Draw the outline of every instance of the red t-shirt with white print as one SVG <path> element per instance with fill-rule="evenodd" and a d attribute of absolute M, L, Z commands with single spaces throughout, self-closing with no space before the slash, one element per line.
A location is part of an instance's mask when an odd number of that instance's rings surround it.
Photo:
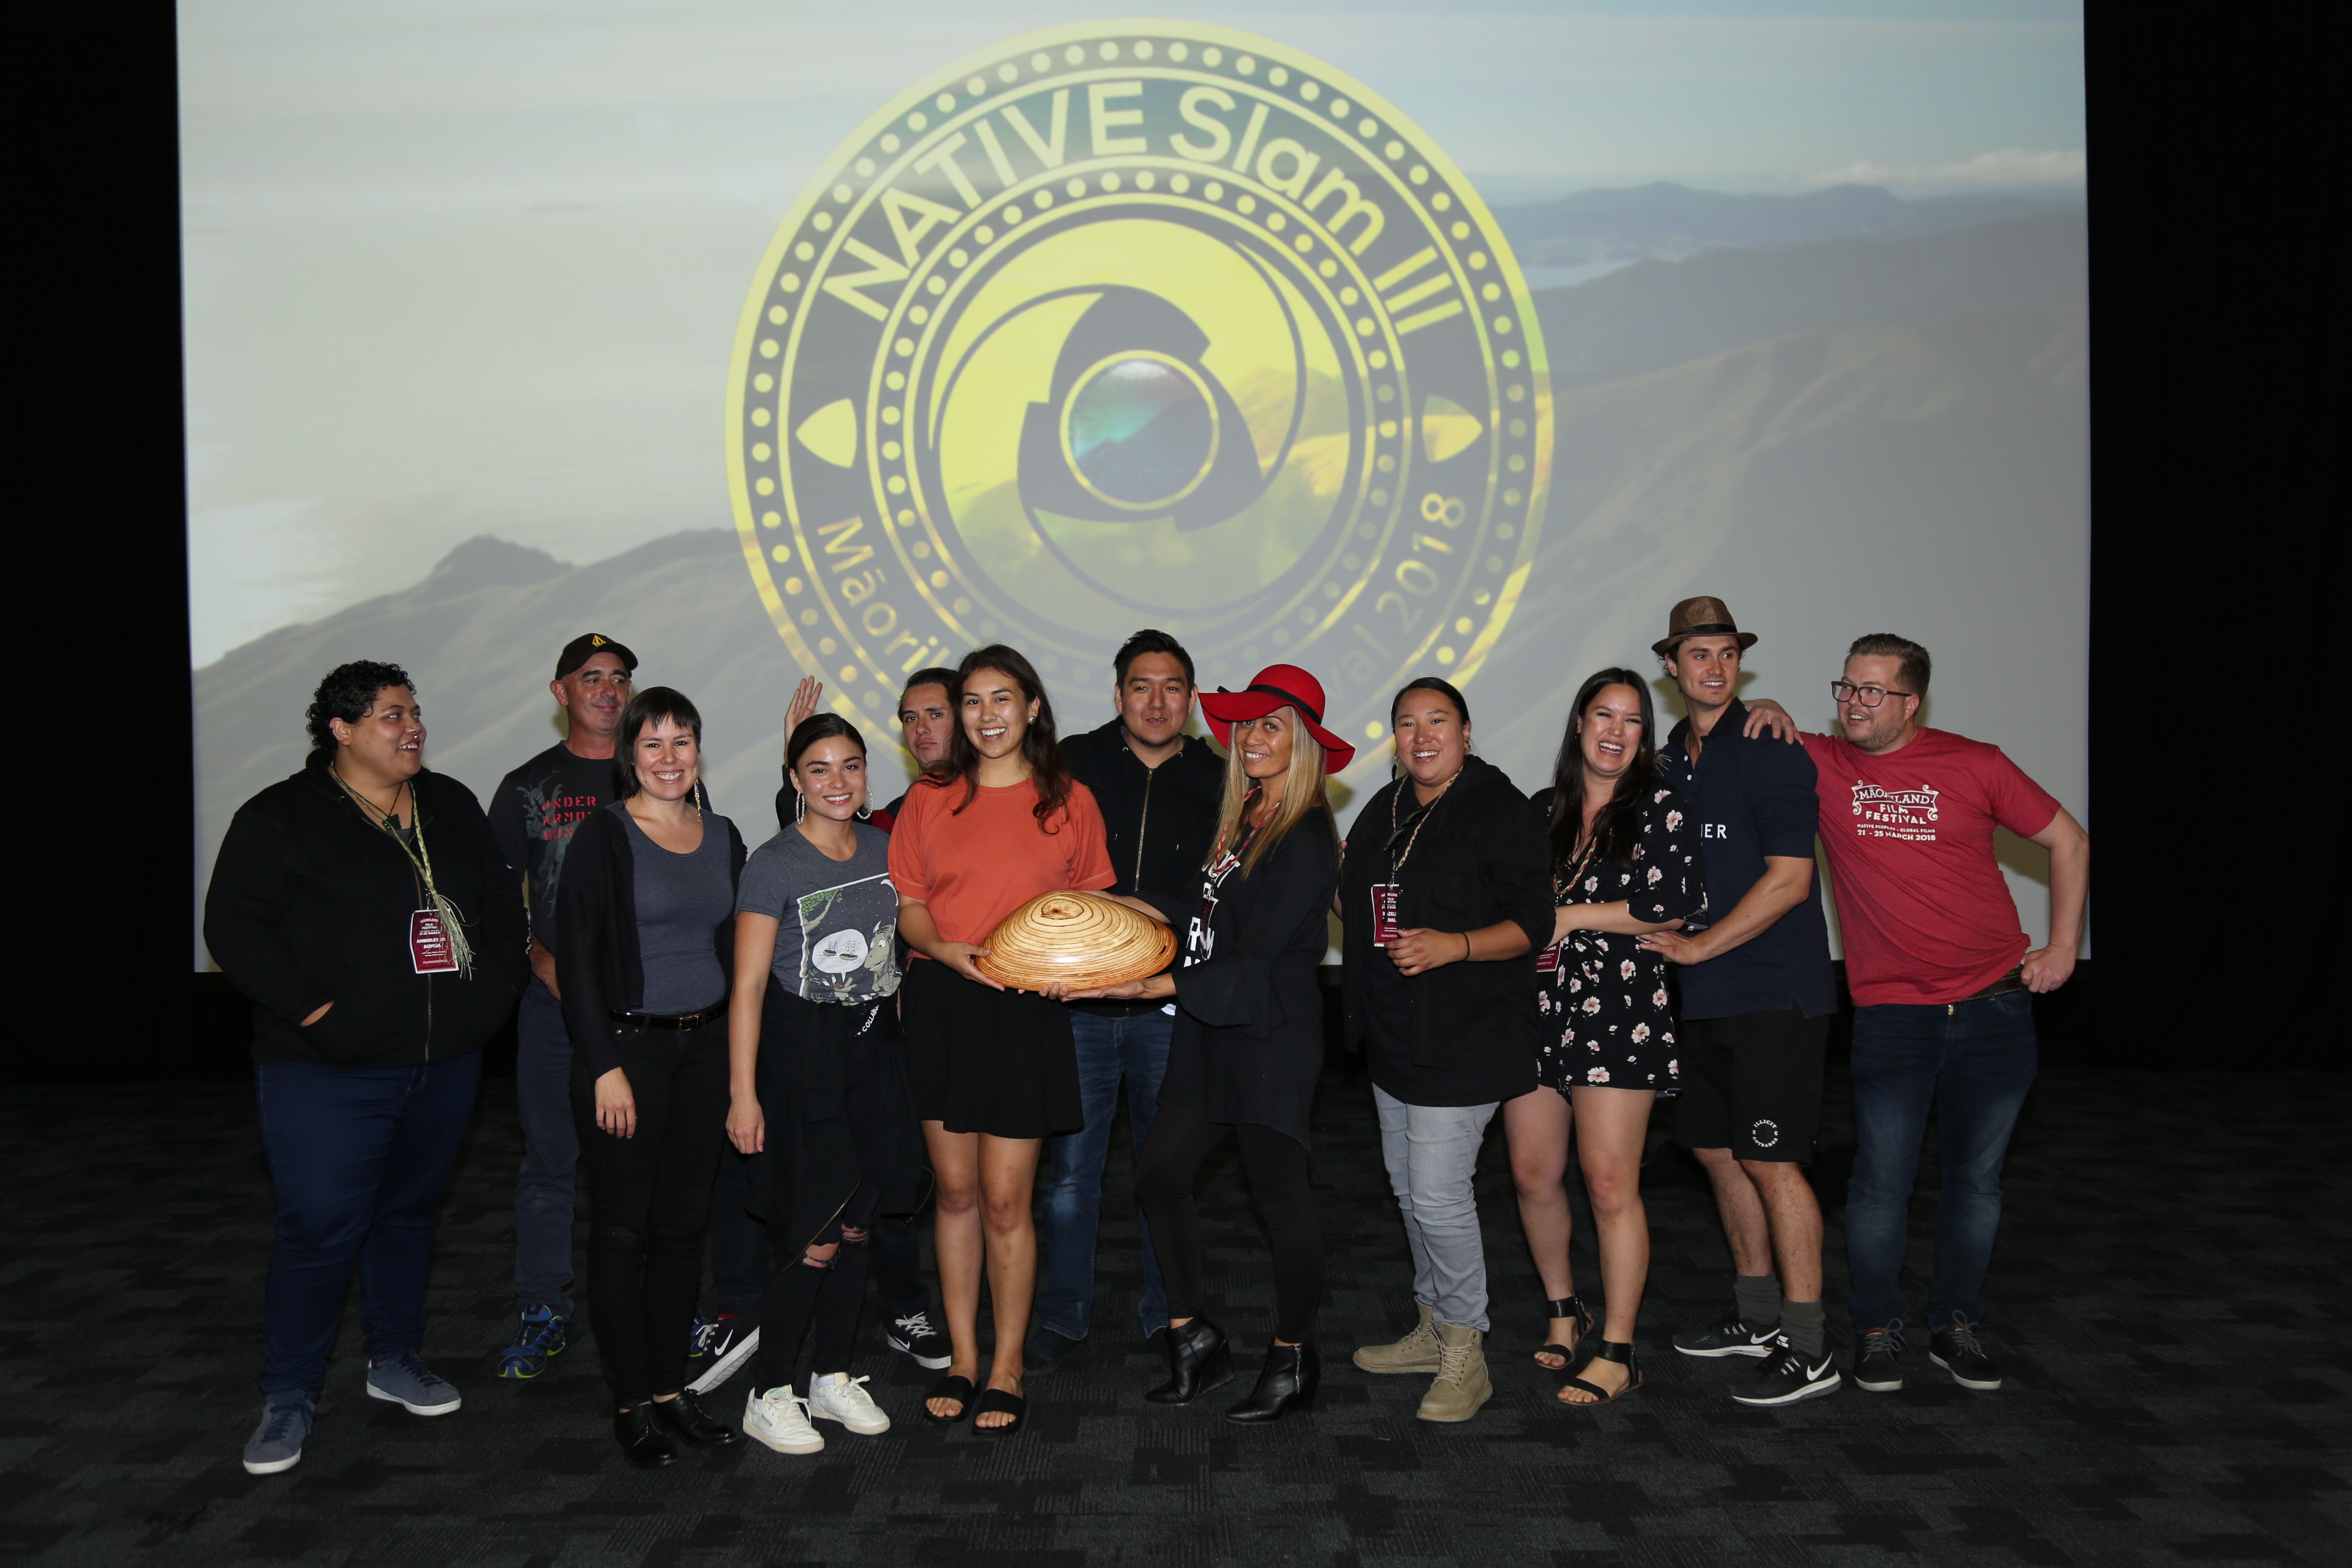
<path fill-rule="evenodd" d="M 2053 823 L 2062 806 L 1994 745 L 1923 728 L 1910 742 L 1889 753 L 1868 754 L 1841 737 L 1806 733 L 1804 742 L 1817 767 L 1821 833 L 1832 873 L 1849 987 L 1856 1005 L 1944 1004 L 1973 995 L 2016 967 L 2030 946 L 1996 858 L 1993 841 L 1996 826 L 2029 838 Z"/>

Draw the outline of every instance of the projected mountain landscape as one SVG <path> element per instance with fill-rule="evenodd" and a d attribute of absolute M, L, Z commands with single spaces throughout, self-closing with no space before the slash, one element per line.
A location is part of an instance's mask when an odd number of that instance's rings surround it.
<path fill-rule="evenodd" d="M 2041 200 L 1906 203 L 1884 192 L 1839 191 L 1798 197 L 1723 197 L 1671 187 L 1595 193 L 1501 215 L 1538 260 L 1643 258 L 1580 286 L 1540 291 L 1557 427 L 1549 521 L 1522 605 L 1471 689 L 1481 750 L 1533 785 L 1557 742 L 1563 688 L 1601 663 L 1643 662 L 1664 613 L 1649 586 L 1706 575 L 1734 595 L 1748 563 L 1801 536 L 1820 558 L 1805 596 L 1741 610 L 1743 621 L 1869 630 L 1840 593 L 1840 565 L 1898 523 L 1927 570 L 1994 554 L 2021 568 L 1985 619 L 2029 626 L 2078 613 L 2076 578 L 2029 569 L 2045 552 L 2079 549 L 2086 482 L 2084 217 Z M 556 648 L 583 629 L 620 637 L 645 658 L 639 679 L 688 690 L 706 713 L 713 795 L 755 840 L 768 831 L 784 703 L 798 675 L 746 579 L 739 538 L 721 514 L 606 561 L 577 565 L 488 536 L 460 546 L 414 585 L 240 646 L 194 674 L 200 778 L 199 887 L 235 806 L 300 761 L 302 709 L 319 675 L 340 659 L 366 656 L 403 661 L 419 679 L 434 766 L 486 793 L 508 768 L 557 738 L 546 685 Z M 1067 730 L 1109 717 L 1100 692 L 1055 690 Z M 1776 670 L 1765 689 L 1791 694 L 1834 671 Z M 2030 689 L 2033 669 L 1987 668 L 1981 679 Z M 1204 684 L 1245 680 L 1249 670 L 1203 669 Z"/>

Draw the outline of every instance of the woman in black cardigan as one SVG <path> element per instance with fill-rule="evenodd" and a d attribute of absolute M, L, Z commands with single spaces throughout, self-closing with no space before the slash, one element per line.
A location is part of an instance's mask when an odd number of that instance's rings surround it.
<path fill-rule="evenodd" d="M 640 690 L 624 712 L 614 752 L 619 800 L 581 823 L 570 847 L 558 898 L 556 953 L 565 1025 L 573 1047 L 572 1094 L 593 1196 L 586 1297 L 604 1376 L 615 1400 L 615 1436 L 631 1463 L 653 1468 L 677 1460 L 674 1436 L 699 1446 L 732 1442 L 735 1432 L 704 1415 L 683 1385 L 712 1184 L 724 1142 L 729 1094 L 727 1008 L 736 890 L 746 851 L 733 824 L 699 805 L 699 713 L 683 695 L 666 687 Z"/>
<path fill-rule="evenodd" d="M 1222 812 L 1196 900 L 1164 916 L 1187 929 L 1181 964 L 1172 972 L 1086 995 L 1174 999 L 1176 1020 L 1156 1119 L 1139 1162 L 1138 1190 L 1168 1292 L 1171 1330 L 1163 1340 L 1171 1378 L 1145 1396 L 1159 1404 L 1185 1404 L 1234 1374 L 1226 1336 L 1202 1313 L 1202 1243 L 1193 1192 L 1202 1164 L 1231 1131 L 1273 1242 L 1277 1303 L 1276 1334 L 1253 1395 L 1224 1413 L 1238 1424 L 1267 1423 L 1313 1400 L 1320 1368 L 1311 1337 L 1323 1285 L 1321 1240 L 1309 1184 L 1308 1113 L 1325 1053 L 1316 971 L 1327 945 L 1326 918 L 1339 872 L 1336 830 L 1327 796 L 1328 772 L 1346 765 L 1354 749 L 1320 726 L 1325 699 L 1319 681 L 1300 668 L 1280 664 L 1260 672 L 1244 692 L 1202 695 L 1203 715 L 1228 752 Z"/>
<path fill-rule="evenodd" d="M 1373 797 L 1355 821 L 1346 847 L 1341 899 L 1347 1044 L 1368 1049 L 1387 1167 L 1412 1250 L 1418 1324 L 1400 1342 L 1359 1349 L 1355 1363 L 1370 1373 L 1435 1374 L 1417 1415 L 1431 1421 L 1467 1421 L 1492 1394 L 1482 1350 L 1488 1321 L 1486 1269 L 1472 1183 L 1483 1132 L 1500 1104 L 1535 1087 L 1538 1038 L 1532 950 L 1549 942 L 1553 921 L 1548 842 L 1541 821 L 1505 773 L 1469 753 L 1470 721 L 1463 696 L 1445 680 L 1423 677 L 1399 691 L 1391 710 L 1401 777 Z"/>

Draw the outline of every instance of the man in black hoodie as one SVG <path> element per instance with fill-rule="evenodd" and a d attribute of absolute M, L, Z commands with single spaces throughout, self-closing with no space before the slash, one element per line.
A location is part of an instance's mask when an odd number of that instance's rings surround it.
<path fill-rule="evenodd" d="M 307 716 L 313 748 L 302 771 L 260 793 L 237 811 L 218 856 L 207 899 L 204 935 L 215 959 L 254 1005 L 257 1110 L 278 1209 L 265 1297 L 264 1415 L 244 1454 L 247 1471 L 272 1474 L 295 1466 L 310 1429 L 354 1263 L 362 1274 L 369 1395 L 429 1416 L 457 1410 L 460 1396 L 419 1360 L 436 1214 L 474 1104 L 482 1047 L 505 1023 L 528 976 L 520 897 L 474 795 L 462 784 L 423 769 L 424 728 L 409 676 L 396 666 L 364 660 L 338 667 L 320 684 Z"/>
<path fill-rule="evenodd" d="M 1071 773 L 1093 793 L 1104 820 L 1109 854 L 1118 879 L 1108 891 L 1179 904 L 1197 893 L 1222 799 L 1225 762 L 1202 741 L 1183 733 L 1192 708 L 1196 672 L 1191 657 L 1173 637 L 1148 628 L 1129 637 L 1115 656 L 1116 719 L 1063 742 Z M 1049 1369 L 1089 1333 L 1102 1179 L 1121 1082 L 1126 1085 L 1132 1147 L 1139 1152 L 1150 1130 L 1173 1029 L 1172 1011 L 1157 1003 L 1088 1002 L 1071 1005 L 1086 1127 L 1051 1141 L 1038 1181 L 1044 1276 L 1036 1295 L 1037 1321 L 1024 1346 L 1024 1366 L 1031 1373 Z M 1166 1298 L 1147 1226 L 1142 1237 L 1143 1287 L 1138 1303 L 1140 1330 L 1148 1338 L 1168 1326 Z"/>

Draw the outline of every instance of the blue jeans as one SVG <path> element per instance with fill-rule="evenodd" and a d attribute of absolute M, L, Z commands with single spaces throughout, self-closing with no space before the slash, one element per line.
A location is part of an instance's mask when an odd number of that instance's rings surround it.
<path fill-rule="evenodd" d="M 1858 1144 L 1845 1212 L 1853 1322 L 1857 1333 L 1902 1317 L 1905 1304 L 1900 1277 L 1907 1242 L 1907 1212 L 1930 1105 L 1936 1107 L 1941 1174 L 1928 1303 L 1930 1326 L 1947 1326 L 1955 1312 L 1973 1324 L 1986 1313 L 1982 1289 L 2000 1219 L 2000 1173 L 2011 1135 L 2039 1065 L 2032 994 L 2022 992 L 1955 1005 L 1879 1005 L 1856 1008 L 1852 1061 Z"/>
<path fill-rule="evenodd" d="M 535 977 L 523 994 L 518 1016 L 517 1092 L 525 1150 L 516 1180 L 514 1205 L 515 1254 L 514 1284 L 518 1308 L 546 1305 L 569 1317 L 573 1310 L 570 1290 L 574 1279 L 572 1243 L 579 1147 L 571 1095 L 572 1050 L 557 1000 Z"/>
<path fill-rule="evenodd" d="M 482 1060 L 478 1051 L 429 1065 L 392 1068 L 347 1068 L 297 1062 L 257 1064 L 255 1073 L 260 1132 L 278 1201 L 274 1239 L 265 1289 L 265 1349 L 258 1385 L 265 1396 L 292 1391 L 320 1396 L 354 1263 L 360 1274 L 366 1352 L 371 1363 L 421 1348 L 436 1215 L 475 1103 Z"/>
<path fill-rule="evenodd" d="M 1120 1017 L 1071 1009 L 1084 1120 L 1083 1130 L 1050 1140 L 1040 1177 L 1040 1237 L 1045 1251 L 1043 1278 L 1034 1300 L 1039 1324 L 1071 1340 L 1084 1340 L 1089 1332 L 1103 1173 L 1122 1079 L 1126 1082 L 1132 1147 L 1139 1153 L 1148 1140 L 1167 1062 L 1174 1018 L 1157 1009 L 1134 1016 Z M 1146 1337 L 1167 1325 L 1166 1295 L 1147 1224 L 1139 1210 L 1143 1281 L 1138 1306 L 1139 1323 Z"/>

